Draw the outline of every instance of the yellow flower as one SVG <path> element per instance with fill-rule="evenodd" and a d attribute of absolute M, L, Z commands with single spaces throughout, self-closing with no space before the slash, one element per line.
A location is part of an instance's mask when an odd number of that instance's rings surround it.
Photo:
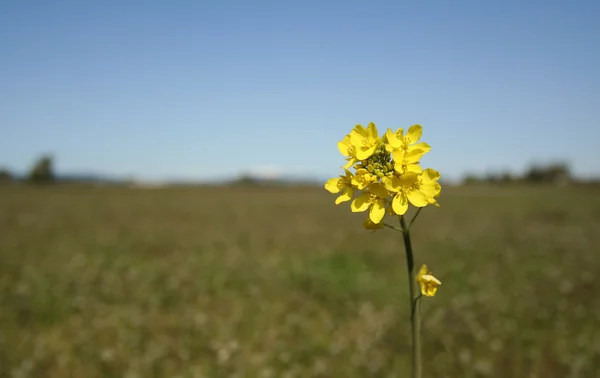
<path fill-rule="evenodd" d="M 368 217 L 364 220 L 363 225 L 363 227 L 368 230 L 374 230 L 379 229 L 384 227 L 385 226 L 381 223 L 375 223 Z"/>
<path fill-rule="evenodd" d="M 401 174 L 408 172 L 421 173 L 422 169 L 419 165 L 420 158 L 432 148 L 425 142 L 417 143 L 422 135 L 422 127 L 419 125 L 412 125 L 405 136 L 402 128 L 400 128 L 394 133 L 389 127 L 385 135 L 386 151 L 391 152 L 394 162 L 394 167 L 395 171 Z"/>
<path fill-rule="evenodd" d="M 350 140 L 355 149 L 357 160 L 365 160 L 375 153 L 376 149 L 381 143 L 376 126 L 372 121 L 366 129 L 361 125 L 356 125 L 350 134 Z"/>
<path fill-rule="evenodd" d="M 436 294 L 438 288 L 441 284 L 441 282 L 431 274 L 428 270 L 426 265 L 422 265 L 422 266 L 417 275 L 416 280 L 420 285 L 422 295 L 432 297 Z"/>
<path fill-rule="evenodd" d="M 391 178 L 385 178 L 383 181 L 386 189 L 395 194 L 392 200 L 392 208 L 397 215 L 404 215 L 408 209 L 409 202 L 416 207 L 424 207 L 430 204 L 436 204 L 435 198 L 439 195 L 441 188 L 440 184 L 436 182 L 440 174 L 432 169 L 426 169 L 421 175 L 413 172 L 407 172 L 401 176 L 394 176 Z"/>
<path fill-rule="evenodd" d="M 403 149 L 408 152 L 416 149 L 423 150 L 423 154 L 430 151 L 430 146 L 425 142 L 417 143 L 420 139 L 422 135 L 422 126 L 418 125 L 413 125 L 408 130 L 406 136 L 402 128 L 397 129 L 394 133 L 389 127 L 385 135 L 387 143 L 386 147 L 390 153 L 393 149 Z"/>
<path fill-rule="evenodd" d="M 342 155 L 346 157 L 347 163 L 343 168 L 346 169 L 350 168 L 354 164 L 359 160 L 356 157 L 356 148 L 352 145 L 351 140 L 350 133 L 344 137 L 344 140 L 339 141 L 337 145 L 339 150 Z"/>
<path fill-rule="evenodd" d="M 433 169 L 427 167 L 420 176 L 420 182 L 419 186 L 421 191 L 426 194 L 429 204 L 434 204 L 438 206 L 436 198 L 440 195 L 441 191 L 441 186 L 438 181 L 440 177 L 440 173 Z"/>
<path fill-rule="evenodd" d="M 414 149 L 408 152 L 401 148 L 392 150 L 392 155 L 394 162 L 394 169 L 397 173 L 402 174 L 407 172 L 420 173 L 422 172 L 422 168 L 419 166 L 420 158 L 427 152 L 420 149 Z"/>
<path fill-rule="evenodd" d="M 336 206 L 337 204 L 351 200 L 354 192 L 354 188 L 352 187 L 352 183 L 353 177 L 352 173 L 345 169 L 345 176 L 340 176 L 336 178 L 329 179 L 325 184 L 325 189 L 334 194 L 337 193 L 342 192 L 342 194 L 336 198 L 335 202 Z"/>
<path fill-rule="evenodd" d="M 358 188 L 356 189 L 362 190 L 370 184 L 378 181 L 378 176 L 370 173 L 367 169 L 363 168 L 356 169 L 356 174 L 352 178 L 351 184 Z"/>
<path fill-rule="evenodd" d="M 362 212 L 370 209 L 369 218 L 373 223 L 377 224 L 381 222 L 385 215 L 386 198 L 388 197 L 388 192 L 382 184 L 378 183 L 371 183 L 368 187 L 366 192 L 354 199 L 351 205 L 351 212 Z"/>

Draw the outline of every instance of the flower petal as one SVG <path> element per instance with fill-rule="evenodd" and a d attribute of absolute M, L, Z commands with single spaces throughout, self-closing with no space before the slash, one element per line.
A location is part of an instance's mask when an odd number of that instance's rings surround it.
<path fill-rule="evenodd" d="M 346 135 L 342 140 L 338 142 L 337 147 L 338 145 L 338 149 L 343 156 L 350 156 L 350 154 L 349 149 L 351 145 L 350 140 L 350 135 Z"/>
<path fill-rule="evenodd" d="M 422 276 L 428 274 L 429 272 L 427 266 L 424 264 L 423 264 L 420 269 L 416 277 L 417 281 L 421 282 L 420 281 Z"/>
<path fill-rule="evenodd" d="M 437 181 L 440 177 L 440 173 L 434 169 L 428 168 L 424 170 L 423 173 L 422 177 L 423 181 Z"/>
<path fill-rule="evenodd" d="M 357 124 L 350 133 L 355 132 L 359 134 L 359 135 L 366 138 L 368 134 L 367 131 L 368 130 L 361 125 L 362 124 Z"/>
<path fill-rule="evenodd" d="M 375 223 L 368 217 L 364 220 L 363 225 L 364 229 L 373 230 L 379 229 L 384 227 L 385 226 L 381 223 Z"/>
<path fill-rule="evenodd" d="M 340 192 L 341 189 L 338 185 L 341 179 L 342 178 L 339 177 L 335 178 L 328 179 L 324 186 L 326 190 L 330 192 L 331 193 L 336 193 Z"/>
<path fill-rule="evenodd" d="M 350 143 L 356 148 L 357 152 L 363 144 L 363 142 L 366 138 L 366 136 L 355 130 L 351 130 L 353 131 L 350 134 Z M 358 158 L 362 161 L 363 159 Z"/>
<path fill-rule="evenodd" d="M 419 174 L 423 172 L 422 167 L 415 163 L 411 164 L 407 164 L 406 167 L 406 172 L 410 172 Z"/>
<path fill-rule="evenodd" d="M 420 282 L 421 290 L 422 295 L 433 297 L 436 293 L 441 283 L 437 278 L 430 274 L 426 274 L 421 276 Z"/>
<path fill-rule="evenodd" d="M 342 202 L 346 202 L 352 199 L 353 193 L 354 192 L 353 188 L 349 187 L 346 187 L 341 195 L 336 198 L 335 203 L 336 205 L 342 203 Z"/>
<path fill-rule="evenodd" d="M 399 193 L 393 198 L 392 203 L 392 207 L 394 211 L 397 215 L 401 215 L 405 214 L 408 209 L 408 202 L 406 197 L 403 193 Z"/>
<path fill-rule="evenodd" d="M 399 148 L 402 146 L 402 142 L 393 131 L 389 128 L 388 128 L 385 135 L 387 139 L 387 141 L 389 145 L 393 149 Z"/>
<path fill-rule="evenodd" d="M 407 195 L 408 199 L 412 205 L 416 206 L 417 207 L 424 207 L 428 205 L 429 203 L 428 198 L 424 193 L 419 190 L 412 190 L 407 193 Z"/>
<path fill-rule="evenodd" d="M 414 149 L 407 151 L 407 152 L 404 156 L 404 162 L 409 163 L 415 163 L 419 162 L 422 157 L 427 151 L 426 151 L 419 149 Z"/>
<path fill-rule="evenodd" d="M 387 197 L 388 196 L 388 192 L 384 186 L 382 184 L 378 183 L 373 183 L 369 185 L 369 189 L 370 193 L 377 195 L 378 197 L 382 199 Z"/>
<path fill-rule="evenodd" d="M 376 201 L 375 201 L 372 206 L 369 215 L 369 219 L 374 222 L 372 223 L 379 224 L 384 217 L 385 215 L 385 201 L 381 199 Z"/>
<path fill-rule="evenodd" d="M 356 157 L 360 160 L 365 160 L 372 156 L 373 155 L 375 151 L 377 146 L 373 145 L 367 149 L 357 148 L 356 153 Z"/>
<path fill-rule="evenodd" d="M 410 127 L 407 132 L 407 135 L 406 135 L 408 139 L 410 144 L 418 142 L 422 135 L 422 128 L 421 126 L 417 124 Z"/>
<path fill-rule="evenodd" d="M 347 159 L 349 161 L 343 167 L 344 169 L 348 169 L 349 168 L 353 165 L 358 161 L 355 157 L 351 157 Z"/>
<path fill-rule="evenodd" d="M 402 184 L 400 178 L 396 176 L 391 177 L 393 178 L 387 178 L 387 177 L 383 179 L 383 183 L 385 186 L 385 188 L 391 192 L 397 192 L 401 190 L 402 188 Z"/>
<path fill-rule="evenodd" d="M 436 182 L 430 181 L 431 182 L 424 183 L 420 185 L 420 190 L 419 190 L 426 198 L 431 199 L 432 199 L 438 195 L 441 191 L 441 186 L 440 184 Z"/>
<path fill-rule="evenodd" d="M 401 163 L 404 161 L 405 155 L 405 150 L 401 148 L 397 148 L 392 151 L 392 160 L 393 158 L 394 162 Z"/>
<path fill-rule="evenodd" d="M 354 212 L 361 212 L 365 211 L 369 208 L 370 204 L 370 194 L 368 193 L 363 193 L 363 194 L 353 200 L 351 204 L 351 211 Z"/>
<path fill-rule="evenodd" d="M 431 146 L 424 142 L 419 142 L 421 143 L 418 143 L 408 146 L 407 150 L 409 151 L 416 150 L 423 150 L 425 154 L 431 150 Z"/>
<path fill-rule="evenodd" d="M 400 184 L 402 187 L 409 188 L 415 185 L 418 181 L 419 177 L 420 176 L 413 172 L 407 172 L 401 176 L 400 180 Z"/>
<path fill-rule="evenodd" d="M 378 139 L 379 138 L 378 131 L 375 124 L 376 123 L 370 122 L 367 129 L 367 138 L 368 136 L 369 140 L 374 141 Z"/>

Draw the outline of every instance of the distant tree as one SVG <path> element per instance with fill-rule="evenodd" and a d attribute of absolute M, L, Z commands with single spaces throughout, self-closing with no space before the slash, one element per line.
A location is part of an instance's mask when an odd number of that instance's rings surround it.
<path fill-rule="evenodd" d="M 259 184 L 260 182 L 261 181 L 249 174 L 243 173 L 245 174 L 240 175 L 233 183 L 234 185 L 239 186 L 254 186 Z"/>
<path fill-rule="evenodd" d="M 8 169 L 4 168 L 0 168 L 0 184 L 8 183 L 13 181 L 14 178 L 12 174 Z"/>
<path fill-rule="evenodd" d="M 53 160 L 52 156 L 44 155 L 37 160 L 31 169 L 29 173 L 27 178 L 29 182 L 39 184 L 50 183 L 55 181 L 55 176 L 54 171 Z"/>
<path fill-rule="evenodd" d="M 485 175 L 484 180 L 485 182 L 495 184 L 500 182 L 501 180 L 501 176 L 495 173 L 490 172 Z"/>
<path fill-rule="evenodd" d="M 500 174 L 500 178 L 499 179 L 501 183 L 505 184 L 510 183 L 514 181 L 514 177 L 513 176 L 509 171 L 505 171 Z"/>
<path fill-rule="evenodd" d="M 564 185 L 572 179 L 570 170 L 568 164 L 559 162 L 546 165 L 547 166 L 536 165 L 532 165 L 524 175 L 525 180 L 532 183 L 550 183 L 560 185 Z"/>
<path fill-rule="evenodd" d="M 477 175 L 473 174 L 468 174 L 464 177 L 463 182 L 465 184 L 475 184 L 480 182 L 481 180 Z"/>

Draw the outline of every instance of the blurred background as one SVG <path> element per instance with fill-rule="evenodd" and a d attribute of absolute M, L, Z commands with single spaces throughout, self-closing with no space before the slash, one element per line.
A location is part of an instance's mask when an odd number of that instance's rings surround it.
<path fill-rule="evenodd" d="M 600 377 L 600 283 L 600 149 L 600 3 L 592 1 L 434 1 L 421 3 L 372 1 L 189 1 L 171 2 L 126 0 L 98 2 L 1 2 L 0 13 L 0 377 L 406 377 L 410 368 L 410 333 L 405 257 L 400 235 L 387 230 L 373 232 L 362 229 L 363 214 L 353 214 L 322 187 L 327 179 L 339 175 L 344 161 L 335 144 L 357 124 L 376 123 L 380 132 L 421 123 L 424 141 L 433 146 L 421 165 L 441 171 L 441 208 L 425 208 L 412 230 L 417 264 L 425 263 L 443 283 L 436 297 L 423 300 L 424 377 Z"/>

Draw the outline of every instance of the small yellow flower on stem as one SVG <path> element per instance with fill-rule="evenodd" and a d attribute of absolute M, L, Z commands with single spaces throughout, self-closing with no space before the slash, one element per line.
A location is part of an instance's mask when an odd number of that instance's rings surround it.
<path fill-rule="evenodd" d="M 378 223 L 374 223 L 368 216 L 363 222 L 363 227 L 368 230 L 374 230 L 384 228 L 384 226 L 382 222 Z"/>
<path fill-rule="evenodd" d="M 345 169 L 345 176 L 340 176 L 336 178 L 329 179 L 325 184 L 325 189 L 334 194 L 341 192 L 343 193 L 335 199 L 335 205 L 351 200 L 354 192 L 354 188 L 352 186 L 352 181 L 353 177 L 352 173 Z"/>
<path fill-rule="evenodd" d="M 348 134 L 342 140 L 337 143 L 338 149 L 342 155 L 346 157 L 347 164 L 342 168 L 347 169 L 359 161 L 356 157 L 356 152 L 355 147 L 351 144 L 350 134 Z"/>
<path fill-rule="evenodd" d="M 371 183 L 368 187 L 366 192 L 354 199 L 351 205 L 351 212 L 363 212 L 370 209 L 369 218 L 373 223 L 378 224 L 381 222 L 385 215 L 386 199 L 388 196 L 388 192 L 382 184 L 378 183 Z"/>
<path fill-rule="evenodd" d="M 394 169 L 397 173 L 402 174 L 408 172 L 417 173 L 421 173 L 422 169 L 419 164 L 421 158 L 427 151 L 420 149 L 415 149 L 408 151 L 400 148 L 392 151 L 392 155 L 394 162 Z"/>
<path fill-rule="evenodd" d="M 395 149 L 402 149 L 408 152 L 415 150 L 423 150 L 423 153 L 429 152 L 431 148 L 427 143 L 423 142 L 417 143 L 420 139 L 422 135 L 422 127 L 419 125 L 413 125 L 408 130 L 406 135 L 404 135 L 404 131 L 401 127 L 394 132 L 390 129 L 388 129 L 385 135 L 387 142 L 387 148 L 389 152 Z"/>
<path fill-rule="evenodd" d="M 413 172 L 408 172 L 400 176 L 394 176 L 390 178 L 386 178 L 384 182 L 386 189 L 393 193 L 392 206 L 395 213 L 399 215 L 405 214 L 408 209 L 409 202 L 416 207 L 424 207 L 430 204 L 436 204 L 435 198 L 439 195 L 441 188 L 440 184 L 436 182 L 440 175 L 437 171 L 427 168 L 421 175 Z"/>
<path fill-rule="evenodd" d="M 352 178 L 352 183 L 358 190 L 362 190 L 368 186 L 369 184 L 377 182 L 378 178 L 375 174 L 370 173 L 367 169 L 363 168 L 356 169 L 356 174 Z"/>
<path fill-rule="evenodd" d="M 436 294 L 438 288 L 442 283 L 430 273 L 426 265 L 422 265 L 422 266 L 417 275 L 416 278 L 417 281 L 420 285 L 422 295 L 432 297 Z"/>
<path fill-rule="evenodd" d="M 381 141 L 375 124 L 371 122 L 366 129 L 361 125 L 356 125 L 350 134 L 350 140 L 356 151 L 356 158 L 359 160 L 365 160 L 374 154 Z"/>
<path fill-rule="evenodd" d="M 419 186 L 421 191 L 426 195 L 429 204 L 433 204 L 439 207 L 436 198 L 440 195 L 441 191 L 441 186 L 438 181 L 440 177 L 440 173 L 433 169 L 427 167 L 420 176 Z"/>

